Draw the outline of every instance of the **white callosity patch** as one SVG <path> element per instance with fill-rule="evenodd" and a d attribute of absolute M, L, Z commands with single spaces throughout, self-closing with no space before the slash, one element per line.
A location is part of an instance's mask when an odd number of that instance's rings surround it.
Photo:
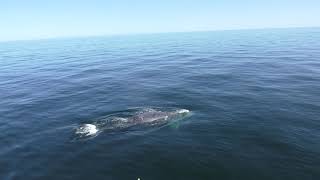
<path fill-rule="evenodd" d="M 186 109 L 181 109 L 177 110 L 177 113 L 181 114 L 185 113 L 189 113 L 190 111 Z"/>
<path fill-rule="evenodd" d="M 81 126 L 77 129 L 76 134 L 80 134 L 88 136 L 96 134 L 98 131 L 97 127 L 95 125 L 91 124 L 85 124 Z"/>

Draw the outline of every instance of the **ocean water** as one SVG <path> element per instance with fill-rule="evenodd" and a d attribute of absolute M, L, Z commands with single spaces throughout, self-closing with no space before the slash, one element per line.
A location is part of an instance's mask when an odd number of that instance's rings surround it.
<path fill-rule="evenodd" d="M 128 180 L 199 179 L 245 179 L 278 179 L 299 180 L 320 179 L 320 29 L 316 28 L 294 29 L 249 30 L 159 34 L 59 39 L 7 42 L 0 43 L 0 180 L 51 179 L 91 179 Z M 96 136 L 79 140 L 72 140 L 76 127 L 100 117 L 120 112 L 126 112 L 135 107 L 170 107 L 188 109 L 193 115 L 176 123 L 159 128 L 149 127 L 137 130 L 127 129 L 111 133 L 103 132 Z"/>

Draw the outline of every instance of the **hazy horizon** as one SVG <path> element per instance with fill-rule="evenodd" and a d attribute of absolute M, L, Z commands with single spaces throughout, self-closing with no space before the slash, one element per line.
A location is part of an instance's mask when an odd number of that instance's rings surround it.
<path fill-rule="evenodd" d="M 226 29 L 206 30 L 184 31 L 161 32 L 142 32 L 132 33 L 112 34 L 103 34 L 87 35 L 83 35 L 71 36 L 73 35 L 67 36 L 59 36 L 47 37 L 31 39 L 21 39 L 5 40 L 1 40 L 0 38 L 0 43 L 12 42 L 19 41 L 35 41 L 44 40 L 63 39 L 83 38 L 88 38 L 107 37 L 127 36 L 144 35 L 163 34 L 185 33 L 196 33 L 215 32 L 234 31 L 255 31 L 272 30 L 301 29 L 320 29 L 320 26 L 314 26 L 316 27 L 309 26 L 305 26 L 307 27 L 273 27 L 257 28 L 253 28 L 233 29 Z"/>
<path fill-rule="evenodd" d="M 67 2 L 59 0 L 52 2 L 43 2 L 39 0 L 32 0 L 27 2 L 23 2 L 15 0 L 9 1 L 4 0 L 0 9 L 0 24 L 1 28 L 0 41 L 32 40 L 56 38 L 97 36 L 119 35 L 185 32 L 212 31 L 231 30 L 254 29 L 293 28 L 307 28 L 320 27 L 319 13 L 320 2 L 315 0 L 301 1 L 296 0 L 270 1 L 262 1 L 246 0 L 239 2 L 228 0 L 223 2 L 219 1 L 199 0 L 201 1 L 177 0 L 173 1 L 165 0 L 160 2 L 154 1 L 139 0 L 134 2 L 126 0 L 110 1 L 95 0 L 90 2 L 78 1 L 72 0 Z"/>

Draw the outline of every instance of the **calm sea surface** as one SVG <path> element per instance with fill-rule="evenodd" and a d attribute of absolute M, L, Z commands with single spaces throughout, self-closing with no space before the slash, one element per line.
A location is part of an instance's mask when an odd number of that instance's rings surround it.
<path fill-rule="evenodd" d="M 7 42 L 0 43 L 0 180 L 81 179 L 134 180 L 139 179 L 146 180 L 245 179 L 260 179 L 316 180 L 320 179 L 320 28 L 304 29 L 254 30 L 139 35 Z M 133 107 L 165 107 L 183 108 L 191 111 L 193 115 L 174 124 L 155 129 L 149 128 L 137 131 L 128 130 L 111 133 L 102 132 L 97 136 L 81 140 L 71 140 L 75 133 L 74 128 L 85 122 L 120 111 L 124 112 Z"/>

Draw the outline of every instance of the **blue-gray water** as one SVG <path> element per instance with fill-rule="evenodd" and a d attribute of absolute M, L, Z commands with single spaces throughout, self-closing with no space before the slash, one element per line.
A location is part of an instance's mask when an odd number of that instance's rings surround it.
<path fill-rule="evenodd" d="M 0 43 L 0 180 L 48 179 L 87 179 L 134 180 L 193 179 L 285 179 L 296 180 L 320 179 L 320 28 L 303 29 L 253 30 L 142 35 L 103 37 L 6 42 Z M 97 136 L 84 140 L 72 141 L 73 131 L 72 127 L 115 112 L 128 110 L 133 107 L 172 107 L 189 109 L 193 112 L 192 116 L 173 125 L 151 130 L 133 131 L 128 130 L 111 133 L 101 133 Z"/>

